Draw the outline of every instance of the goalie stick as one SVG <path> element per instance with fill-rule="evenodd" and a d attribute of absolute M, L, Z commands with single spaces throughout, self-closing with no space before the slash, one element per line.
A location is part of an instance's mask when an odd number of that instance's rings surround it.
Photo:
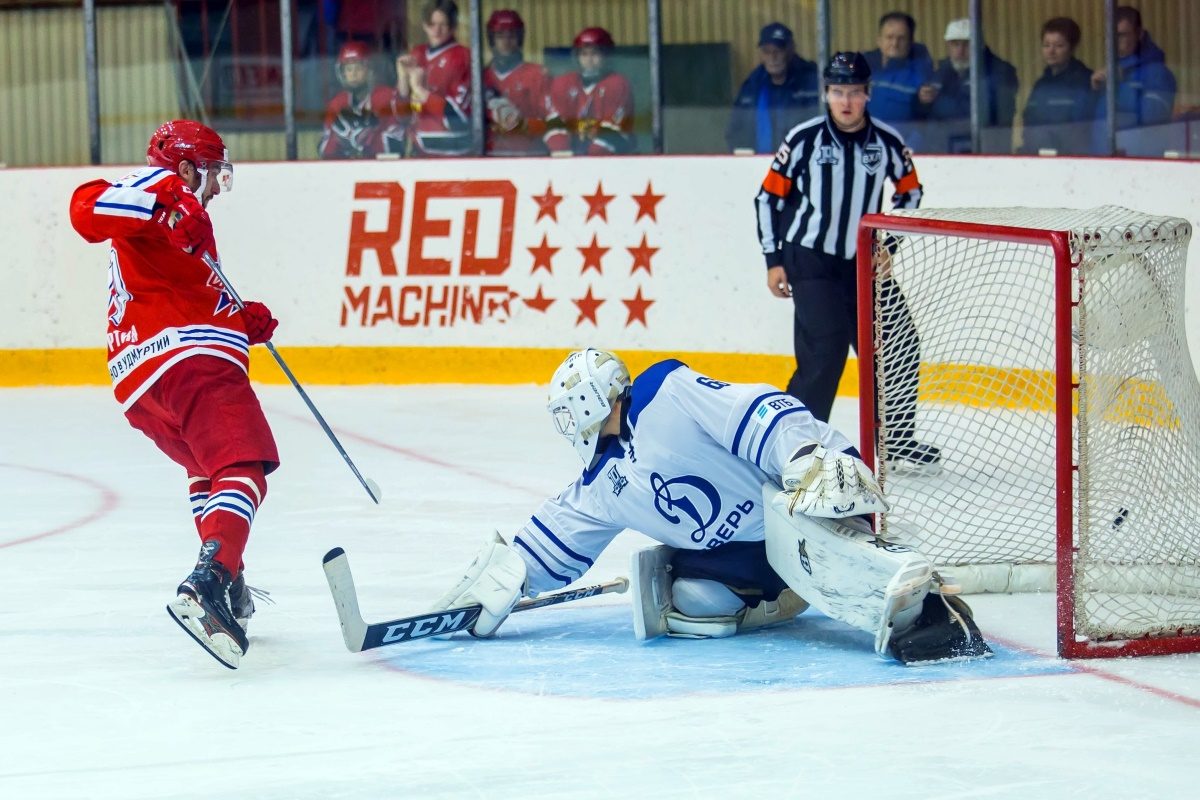
<path fill-rule="evenodd" d="M 346 647 L 351 653 L 463 630 L 474 624 L 482 610 L 481 606 L 476 605 L 431 612 L 384 622 L 368 623 L 364 621 L 359 606 L 353 578 L 345 551 L 339 547 L 329 551 L 323 558 L 323 567 L 335 605 Z M 608 593 L 624 593 L 630 584 L 626 578 L 621 577 L 609 582 L 522 600 L 513 609 L 514 613 L 573 601 Z"/>

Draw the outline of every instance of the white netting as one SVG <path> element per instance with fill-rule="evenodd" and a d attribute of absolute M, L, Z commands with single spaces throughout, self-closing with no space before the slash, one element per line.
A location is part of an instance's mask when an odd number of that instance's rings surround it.
<path fill-rule="evenodd" d="M 1200 393 L 1186 342 L 1183 315 L 1185 257 L 1191 229 L 1186 221 L 1108 207 L 1092 210 L 964 209 L 905 212 L 903 216 L 1069 233 L 1069 251 L 1058 266 L 1051 247 L 943 233 L 876 232 L 876 373 L 880 476 L 894 508 L 881 522 L 890 533 L 908 538 L 978 591 L 1054 587 L 1056 485 L 1055 268 L 1070 271 L 1072 297 L 1080 301 L 1066 330 L 1072 337 L 1072 371 L 1078 384 L 1072 438 L 1075 564 L 1076 628 L 1085 637 L 1100 639 L 1200 631 L 1200 499 L 1190 486 L 1200 472 Z M 942 449 L 938 466 L 921 465 L 913 442 Z M 919 358 L 919 390 L 913 398 L 912 370 Z"/>

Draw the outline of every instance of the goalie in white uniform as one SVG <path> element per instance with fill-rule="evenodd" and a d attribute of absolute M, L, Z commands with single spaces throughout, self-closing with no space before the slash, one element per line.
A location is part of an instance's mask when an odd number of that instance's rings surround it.
<path fill-rule="evenodd" d="M 659 362 L 632 380 L 623 362 L 611 352 L 590 349 L 571 353 L 552 378 L 548 407 L 558 431 L 571 442 L 586 465 L 581 475 L 559 495 L 543 502 L 509 544 L 498 535 L 488 541 L 461 581 L 437 602 L 437 610 L 476 602 L 485 607 L 471 633 L 492 636 L 520 597 L 561 588 L 580 579 L 610 542 L 625 528 L 636 530 L 663 544 L 634 554 L 632 579 L 635 634 L 645 640 L 662 634 L 711 639 L 790 620 L 811 605 L 832 617 L 874 634 L 876 651 L 909 664 L 990 656 L 967 607 L 918 551 L 873 536 L 869 515 L 887 508 L 878 485 L 850 442 L 831 426 L 814 418 L 796 398 L 767 385 L 726 383 L 697 373 L 675 359 Z"/>

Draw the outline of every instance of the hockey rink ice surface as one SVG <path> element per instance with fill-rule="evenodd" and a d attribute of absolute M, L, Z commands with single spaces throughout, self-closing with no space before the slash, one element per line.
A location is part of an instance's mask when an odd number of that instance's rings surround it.
<path fill-rule="evenodd" d="M 361 470 L 382 485 L 384 504 L 375 508 L 289 386 L 259 388 L 285 464 L 273 475 L 246 554 L 248 580 L 272 593 L 250 625 L 251 647 L 238 671 L 226 671 L 179 630 L 163 609 L 198 553 L 182 473 L 126 424 L 107 388 L 0 389 L 0 798 L 921 798 L 1187 798 L 1199 796 L 1194 765 L 1200 748 L 1200 656 L 1068 662 L 1055 658 L 1052 596 L 982 596 L 972 600 L 977 620 L 997 652 L 990 661 L 912 669 L 876 657 L 869 636 L 808 610 L 792 624 L 725 640 L 635 642 L 626 595 L 612 595 L 513 615 L 495 640 L 421 640 L 359 654 L 346 652 L 320 564 L 334 545 L 347 550 L 368 622 L 417 614 L 454 583 L 493 527 L 510 536 L 542 499 L 567 485 L 580 468 L 575 453 L 553 431 L 539 386 L 308 387 Z M 649 540 L 626 532 L 599 559 L 584 585 L 627 574 L 628 555 Z M 840 399 L 834 422 L 857 438 L 854 406 Z"/>

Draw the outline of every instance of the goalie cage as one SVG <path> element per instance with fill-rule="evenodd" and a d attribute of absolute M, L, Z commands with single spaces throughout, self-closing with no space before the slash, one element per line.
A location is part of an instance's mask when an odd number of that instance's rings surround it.
<path fill-rule="evenodd" d="M 1200 493 L 1191 485 L 1200 475 L 1200 391 L 1186 341 L 1184 288 L 1190 225 L 1183 219 L 1150 216 L 1114 206 L 1085 210 L 1012 208 L 932 210 L 865 216 L 859 230 L 858 260 L 860 365 L 860 391 L 863 456 L 876 469 L 893 509 L 879 520 L 883 531 L 914 543 L 973 592 L 1056 590 L 1059 652 L 1065 658 L 1200 652 Z M 942 449 L 936 470 L 906 462 L 893 440 L 914 435 L 917 441 Z M 904 395 L 915 357 L 919 366 L 915 406 Z"/>

